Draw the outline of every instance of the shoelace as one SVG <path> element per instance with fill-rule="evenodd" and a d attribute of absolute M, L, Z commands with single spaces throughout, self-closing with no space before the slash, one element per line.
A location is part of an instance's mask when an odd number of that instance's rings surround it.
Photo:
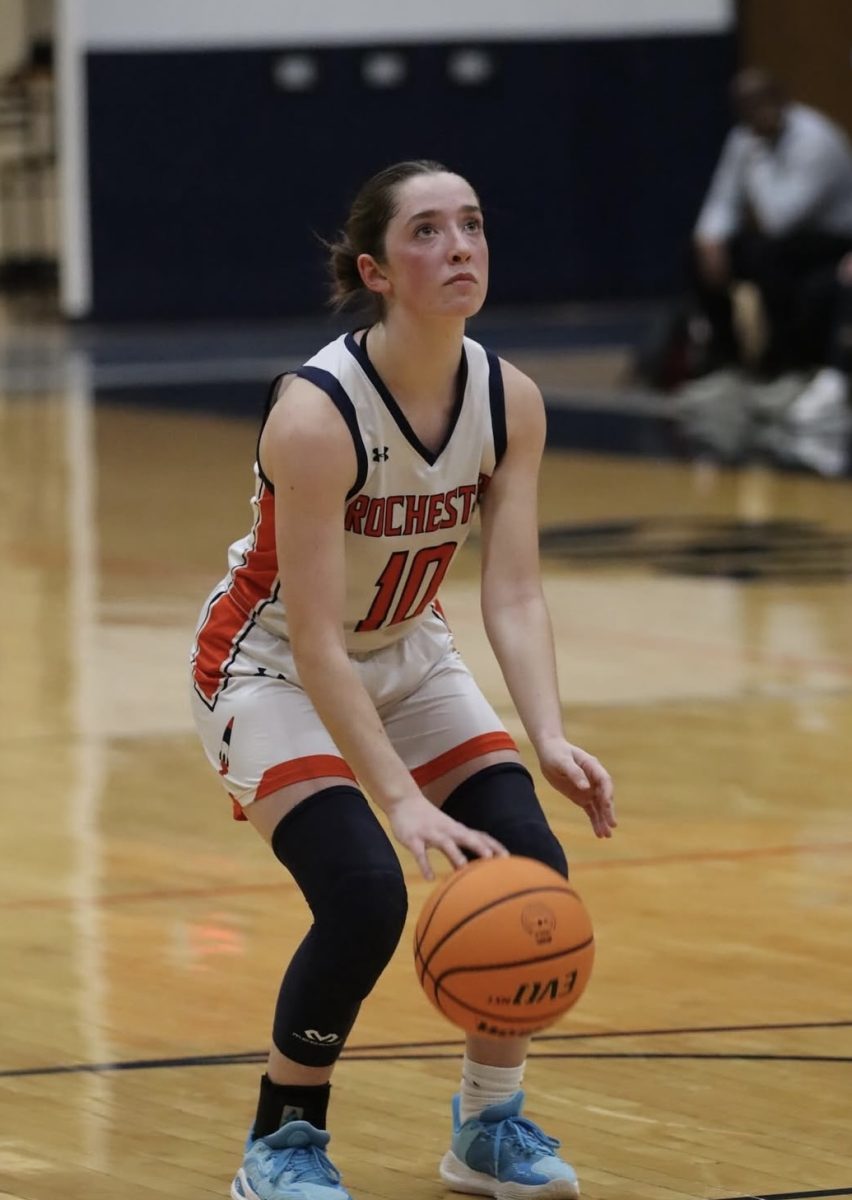
<path fill-rule="evenodd" d="M 275 1185 L 286 1174 L 291 1174 L 294 1182 L 314 1178 L 320 1173 L 333 1183 L 338 1184 L 341 1178 L 340 1172 L 335 1168 L 326 1155 L 319 1147 L 313 1146 L 283 1148 L 274 1152 L 271 1161 L 272 1168 L 268 1180 Z"/>
<path fill-rule="evenodd" d="M 542 1151 L 551 1154 L 560 1147 L 560 1141 L 544 1133 L 535 1123 L 524 1117 L 512 1116 L 498 1122 L 494 1137 L 494 1166 L 496 1171 L 499 1166 L 501 1144 L 505 1141 L 517 1143 L 527 1156 Z"/>

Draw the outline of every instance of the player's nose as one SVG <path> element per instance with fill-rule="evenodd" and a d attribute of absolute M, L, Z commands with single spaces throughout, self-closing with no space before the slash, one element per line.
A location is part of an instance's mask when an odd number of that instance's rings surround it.
<path fill-rule="evenodd" d="M 468 262 L 471 256 L 471 251 L 462 231 L 456 230 L 451 236 L 451 241 L 449 250 L 451 262 Z"/>

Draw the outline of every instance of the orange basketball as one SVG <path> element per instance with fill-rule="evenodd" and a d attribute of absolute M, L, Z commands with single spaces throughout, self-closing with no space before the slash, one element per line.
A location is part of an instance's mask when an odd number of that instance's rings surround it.
<path fill-rule="evenodd" d="M 558 872 L 540 863 L 522 856 L 473 861 L 441 882 L 428 897 L 417 922 L 414 946 L 416 971 L 427 997 L 448 1020 L 468 1032 L 496 1038 L 532 1034 L 547 1028 L 576 1003 L 588 982 L 595 954 L 591 920 L 578 894 Z"/>

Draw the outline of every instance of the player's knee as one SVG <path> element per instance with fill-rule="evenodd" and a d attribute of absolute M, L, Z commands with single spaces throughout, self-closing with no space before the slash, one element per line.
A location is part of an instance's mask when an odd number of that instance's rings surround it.
<path fill-rule="evenodd" d="M 310 947 L 347 978 L 351 992 L 366 996 L 395 951 L 407 916 L 407 892 L 400 863 L 387 837 L 362 794 L 352 786 L 334 786 L 316 794 L 285 815 L 271 836 L 274 854 L 290 872 L 306 898 L 314 919 Z"/>
<path fill-rule="evenodd" d="M 332 887 L 319 889 L 312 903 L 314 922 L 287 968 L 276 1007 L 273 1028 L 273 1043 L 285 1055 L 306 1066 L 329 1066 L 336 1061 L 355 1021 L 361 1004 L 372 990 L 396 948 L 406 917 L 407 897 L 403 876 L 397 863 L 396 868 L 345 869 Z"/>
<path fill-rule="evenodd" d="M 334 897 L 334 902 L 324 919 L 335 942 L 337 962 L 346 973 L 350 987 L 363 998 L 369 994 L 397 947 L 405 925 L 408 902 L 406 886 L 401 871 L 373 870 L 366 872 L 354 869 L 339 884 Z"/>
<path fill-rule="evenodd" d="M 555 870 L 564 877 L 568 879 L 569 871 L 567 858 L 560 843 L 548 825 L 530 825 L 517 830 L 517 834 L 513 834 L 514 844 L 503 843 L 512 854 L 521 855 L 539 861 Z"/>
<path fill-rule="evenodd" d="M 532 778 L 520 763 L 502 763 L 487 767 L 468 778 L 452 792 L 443 806 L 443 812 L 473 828 L 485 831 L 502 843 L 511 854 L 532 858 L 549 866 L 568 878 L 568 864 L 563 848 L 551 829 L 534 789 Z"/>

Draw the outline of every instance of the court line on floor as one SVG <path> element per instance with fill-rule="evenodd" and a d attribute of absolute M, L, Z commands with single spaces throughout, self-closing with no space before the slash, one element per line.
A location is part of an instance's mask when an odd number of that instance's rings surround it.
<path fill-rule="evenodd" d="M 672 1052 L 599 1052 L 546 1051 L 530 1053 L 529 1059 L 558 1060 L 648 1060 L 774 1062 L 840 1063 L 845 1064 L 852 1063 L 852 1055 L 777 1054 L 704 1052 L 700 1053 Z M 357 1054 L 353 1052 L 345 1056 L 347 1062 L 398 1062 L 454 1060 L 461 1051 L 461 1047 L 457 1051 L 397 1054 Z"/>
<path fill-rule="evenodd" d="M 0 1079 L 86 1074 L 102 1074 L 151 1070 L 182 1069 L 202 1067 L 262 1064 L 268 1060 L 266 1051 L 222 1056 L 196 1056 L 151 1060 L 132 1060 L 107 1063 L 62 1065 L 33 1068 L 16 1068 L 0 1070 Z M 852 1056 L 757 1054 L 627 1052 L 623 1053 L 571 1052 L 530 1053 L 529 1059 L 602 1061 L 609 1060 L 647 1060 L 761 1062 L 847 1064 L 852 1063 Z M 461 1052 L 461 1043 L 456 1050 L 447 1052 L 362 1055 L 344 1052 L 341 1062 L 388 1062 L 455 1061 Z"/>
<path fill-rule="evenodd" d="M 846 854 L 852 847 L 852 841 L 803 843 L 724 850 L 711 850 L 626 858 L 574 861 L 575 870 L 580 873 L 602 870 L 680 864 L 749 861 L 760 858 L 816 854 Z M 96 898 L 99 907 L 127 904 L 180 900 L 198 900 L 243 895 L 256 895 L 283 890 L 296 890 L 295 882 L 284 878 L 277 882 L 162 889 L 125 893 L 112 893 Z M 72 896 L 9 899 L 0 901 L 0 910 L 53 909 L 67 907 L 75 902 Z M 405 874 L 410 881 L 421 878 L 412 871 Z"/>
<path fill-rule="evenodd" d="M 742 1196 L 718 1198 L 720 1200 L 810 1200 L 823 1197 L 852 1195 L 852 1186 L 840 1188 L 779 1193 L 750 1193 Z"/>
<path fill-rule="evenodd" d="M 535 1035 L 536 1044 L 543 1042 L 642 1037 L 650 1037 L 705 1034 L 757 1032 L 773 1032 L 791 1030 L 810 1030 L 852 1027 L 852 1018 L 817 1021 L 747 1024 L 712 1026 L 698 1026 L 619 1030 L 607 1030 Z M 456 1045 L 458 1039 L 438 1041 L 366 1044 L 349 1048 L 367 1051 L 387 1049 L 425 1048 Z"/>
<path fill-rule="evenodd" d="M 261 1064 L 266 1061 L 267 1051 L 249 1051 L 224 1054 L 181 1056 L 166 1058 L 116 1061 L 111 1063 L 62 1065 L 0 1069 L 0 1079 L 78 1074 L 109 1073 L 147 1070 Z M 701 1052 L 595 1052 L 554 1050 L 531 1053 L 530 1058 L 601 1060 L 693 1060 L 840 1063 L 852 1063 L 852 1055 L 839 1055 Z M 536 1039 L 536 1045 L 543 1041 L 559 1041 L 711 1033 L 728 1033 L 852 1027 L 852 1020 L 640 1030 L 626 1030 L 548 1035 Z M 457 1058 L 462 1048 L 461 1035 L 455 1040 L 354 1045 L 343 1050 L 342 1060 L 351 1062 L 449 1060 Z"/>

